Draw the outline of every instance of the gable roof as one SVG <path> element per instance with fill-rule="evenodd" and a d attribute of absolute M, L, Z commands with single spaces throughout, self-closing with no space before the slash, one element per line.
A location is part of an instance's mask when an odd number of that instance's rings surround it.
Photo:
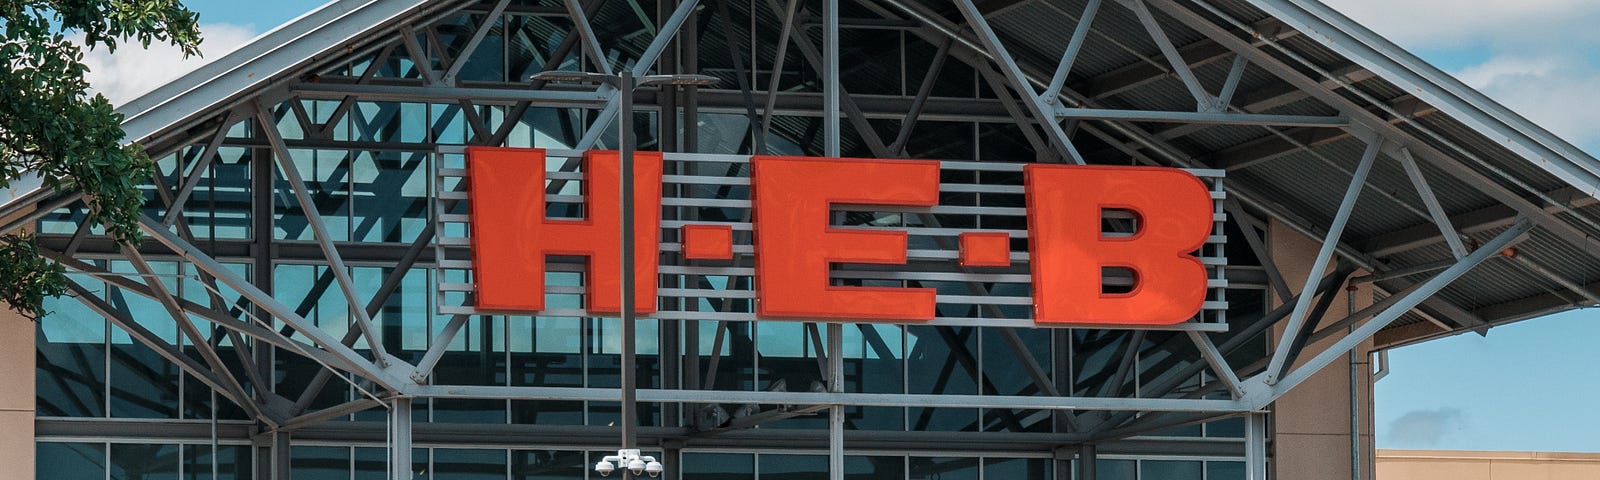
<path fill-rule="evenodd" d="M 1443 208 L 1471 224 L 1456 225 L 1469 237 L 1484 240 L 1517 214 L 1538 216 L 1539 234 L 1521 247 L 1543 272 L 1530 273 L 1528 264 L 1486 265 L 1440 294 L 1452 308 L 1407 317 L 1393 325 L 1390 345 L 1533 317 L 1587 303 L 1576 289 L 1600 290 L 1600 261 L 1600 201 L 1600 161 L 1328 7 L 1310 0 L 1147 0 L 1180 53 L 1207 80 L 1222 78 L 1235 47 L 1248 46 L 1253 70 L 1241 81 L 1241 100 L 1264 112 L 1304 115 L 1348 115 L 1357 126 L 1337 135 L 1265 135 L 1260 129 L 1227 127 L 1159 132 L 1179 136 L 1168 151 L 1130 143 L 1110 152 L 1191 159 L 1230 169 L 1230 181 L 1255 200 L 1251 207 L 1271 206 L 1305 233 L 1320 237 L 1318 225 L 1331 217 L 1364 141 L 1356 130 L 1368 128 L 1396 141 L 1384 150 L 1391 156 L 1416 154 Z M 479 2 L 406 0 L 335 0 L 120 108 L 128 138 L 161 150 L 191 140 L 218 111 L 289 84 L 390 35 L 399 25 L 421 24 Z M 1068 87 L 1116 108 L 1177 111 L 1194 108 L 1138 22 L 1124 12 L 1103 14 L 1094 21 L 1097 35 L 1080 55 Z M 1064 47 L 1083 0 L 988 0 L 979 7 L 1025 71 L 1049 73 Z M 1352 221 L 1346 254 L 1368 268 L 1386 269 L 1422 265 L 1448 257 L 1430 224 L 1404 208 L 1366 208 Z M 1379 165 L 1368 185 L 1385 206 L 1413 202 L 1406 174 L 1398 165 Z M 906 9 L 882 8 L 910 27 L 957 18 L 944 2 L 910 1 L 911 9 L 927 9 L 929 17 L 906 15 Z M 707 91 L 701 107 L 708 111 L 743 112 L 740 96 Z M 1400 276 L 1376 282 L 1390 292 L 1401 290 L 1409 281 Z M 701 49 L 717 49 L 724 40 L 708 33 Z M 862 75 L 851 82 L 894 81 Z M 722 60 L 706 58 L 704 67 Z"/>

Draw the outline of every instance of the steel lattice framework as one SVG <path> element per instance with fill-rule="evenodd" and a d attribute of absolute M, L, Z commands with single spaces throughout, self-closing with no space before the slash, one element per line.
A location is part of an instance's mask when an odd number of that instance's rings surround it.
<path fill-rule="evenodd" d="M 387 407 L 386 434 L 351 426 L 352 435 L 387 437 L 394 465 L 410 465 L 413 401 L 462 399 L 614 402 L 619 388 L 439 384 L 435 369 L 475 316 L 458 279 L 463 196 L 454 190 L 463 145 L 508 145 L 529 126 L 520 120 L 550 108 L 578 127 L 568 153 L 605 147 L 622 98 L 614 88 L 526 82 L 532 72 L 578 67 L 595 72 L 671 73 L 700 71 L 700 41 L 719 41 L 733 53 L 721 75 L 738 88 L 661 87 L 634 95 L 657 132 L 653 147 L 683 161 L 669 175 L 666 229 L 710 214 L 748 230 L 748 202 L 738 161 L 701 151 L 700 116 L 742 118 L 740 153 L 766 153 L 788 148 L 833 157 L 848 151 L 880 158 L 913 157 L 918 129 L 942 122 L 1008 125 L 1039 162 L 1145 164 L 1229 173 L 1223 206 L 1238 237 L 1216 239 L 1245 247 L 1259 267 L 1217 267 L 1216 288 L 1254 284 L 1284 300 L 1280 307 L 1181 330 L 1193 353 L 1123 390 L 1147 332 L 1119 336 L 1121 364 L 1101 387 L 1083 392 L 1018 336 L 1026 322 L 1008 321 L 999 309 L 1027 302 L 1016 276 L 911 265 L 904 271 L 844 271 L 858 280 L 952 284 L 945 298 L 972 308 L 933 324 L 952 350 L 966 341 L 955 328 L 987 322 L 1033 384 L 1023 391 L 925 395 L 845 390 L 843 330 L 859 329 L 867 348 L 887 349 L 875 329 L 855 324 L 805 325 L 824 387 L 810 392 L 715 389 L 719 355 L 703 360 L 699 346 L 751 341 L 729 324 L 752 319 L 738 304 L 747 297 L 748 266 L 664 268 L 659 384 L 639 391 L 638 401 L 662 405 L 664 421 L 643 435 L 669 451 L 684 444 L 781 445 L 787 441 L 812 442 L 841 462 L 845 447 L 936 451 L 951 441 L 1071 457 L 1077 445 L 1103 445 L 1169 427 L 1235 416 L 1249 418 L 1244 452 L 1254 478 L 1264 478 L 1264 413 L 1275 399 L 1404 317 L 1438 330 L 1420 337 L 1477 329 L 1572 305 L 1600 303 L 1600 293 L 1568 267 L 1542 264 L 1535 244 L 1600 252 L 1594 212 L 1595 161 L 1509 113 L 1483 106 L 1454 84 L 1443 87 L 1404 56 L 1299 0 L 1252 0 L 1270 19 L 1247 23 L 1213 0 L 1036 1 L 1059 13 L 1058 48 L 1020 52 L 1016 45 L 1042 34 L 995 27 L 1031 2 L 879 0 L 731 4 L 703 1 L 425 2 L 335 2 L 229 56 L 252 59 L 245 67 L 219 62 L 193 75 L 216 80 L 177 92 L 159 90 L 127 107 L 130 137 L 181 160 L 155 180 L 145 246 L 118 248 L 88 225 L 42 237 L 53 259 L 108 286 L 70 285 L 78 300 L 246 412 L 262 445 L 286 446 L 290 435 L 328 435 L 324 421 Z M 425 168 L 431 186 L 413 237 L 368 242 L 330 228 L 330 186 L 302 152 L 395 156 Z M 981 408 L 1015 420 L 1016 412 L 1044 412 L 1049 433 L 847 431 L 844 409 L 857 407 Z M 924 80 L 900 85 L 901 94 L 846 92 L 844 52 L 860 52 L 843 31 L 888 31 L 933 47 Z M 388 350 L 379 316 L 409 275 L 433 269 L 434 304 L 444 319 L 418 356 Z M 197 201 L 222 150 L 250 151 L 247 236 L 197 235 L 195 222 L 216 222 L 215 199 Z M 473 59 L 517 17 L 550 19 L 549 43 L 526 65 L 502 65 L 504 82 L 469 80 Z M 1551 292 L 1471 309 L 1440 293 L 1482 265 L 1506 264 Z M 1547 172 L 1566 183 L 1555 190 L 1496 164 L 1484 150 L 1421 120 L 1440 111 L 1481 132 L 1503 133 L 1513 155 L 1555 160 Z M 1335 184 L 1339 193 L 1320 210 L 1284 194 L 1280 178 L 1234 174 L 1290 155 L 1340 176 L 1309 181 Z M 1258 232 L 1269 221 L 1322 240 L 1302 292 L 1291 290 Z M 1016 215 L 1017 208 L 971 205 L 894 212 L 913 234 L 944 241 L 971 225 L 943 226 L 954 218 Z M 30 211 L 0 231 L 81 216 L 82 198 L 71 192 L 43 192 L 6 205 L 0 217 Z M 393 132 L 412 104 L 446 106 L 463 128 L 458 138 Z M 108 298 L 112 289 L 158 301 L 183 335 L 178 343 L 161 337 Z M 1408 216 L 1387 233 L 1347 240 L 1359 199 L 1375 197 Z M 1021 196 L 1015 180 L 980 173 L 1015 171 L 1018 163 L 950 162 L 975 173 L 953 193 Z M 323 265 L 305 301 L 274 296 L 274 266 L 285 262 Z M 777 32 L 770 52 L 703 29 L 705 23 L 730 26 L 730 9 Z M 1344 319 L 1323 317 L 1347 281 L 1370 282 L 1387 294 Z M 296 356 L 320 366 L 297 395 L 274 388 L 273 356 Z M 1331 37 L 1331 49 L 1363 63 L 1338 72 L 1303 56 L 1301 33 Z M 1077 73 L 1094 46 L 1108 42 L 1144 59 L 1109 72 Z M 966 99 L 939 95 L 941 72 L 959 64 L 990 90 Z M 626 3 L 643 28 L 620 35 L 592 20 L 604 3 Z M 322 292 L 335 292 L 351 313 L 338 329 L 307 317 Z M 188 264 L 204 294 L 180 294 L 165 283 L 156 261 Z M 752 427 L 830 410 L 829 435 Z M 1283 329 L 1269 355 L 1247 366 L 1228 361 L 1251 339 L 1276 327 Z M 603 443 L 604 429 L 528 426 L 507 438 L 569 432 L 575 442 Z M 695 420 L 718 403 L 767 406 L 730 422 L 709 424 Z M 1375 77 L 1428 88 L 1387 100 L 1355 85 Z M 1250 139 L 1200 153 L 1187 137 L 1216 132 L 1252 132 Z M 1157 85 L 1185 108 L 1162 110 L 1124 94 Z M 575 158 L 552 167 L 551 198 L 561 202 L 564 183 L 577 179 Z M 324 389 L 347 382 L 359 393 L 342 404 L 316 405 Z M 363 291 L 351 268 L 374 265 L 385 270 L 375 291 Z M 1442 200 L 1441 182 L 1470 189 L 1491 203 Z M 1067 358 L 1065 332 L 1052 332 L 1046 358 Z M 1334 346 L 1300 359 L 1301 349 L 1327 337 Z M 136 274 L 105 266 L 111 259 L 130 263 Z M 947 246 L 923 252 L 933 260 L 949 255 Z M 1503 255 L 1525 241 L 1531 254 Z M 287 223 L 305 231 L 279 239 Z M 718 287 L 704 280 L 720 274 L 731 280 Z M 578 287 L 555 287 L 552 293 L 577 295 Z M 810 134 L 795 119 L 817 119 Z M 236 75 L 261 75 L 243 88 Z M 961 369 L 979 368 L 968 352 Z"/>

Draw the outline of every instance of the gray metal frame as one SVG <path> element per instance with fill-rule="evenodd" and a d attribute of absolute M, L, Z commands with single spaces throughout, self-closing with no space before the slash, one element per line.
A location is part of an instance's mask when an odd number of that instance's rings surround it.
<path fill-rule="evenodd" d="M 828 410 L 829 430 L 816 444 L 828 449 L 833 478 L 842 478 L 846 447 L 938 451 L 952 439 L 1036 448 L 1057 458 L 1092 459 L 1120 440 L 1169 427 L 1235 416 L 1248 419 L 1242 452 L 1252 479 L 1265 478 L 1265 413 L 1275 399 L 1407 314 L 1432 319 L 1444 334 L 1488 327 L 1492 321 L 1437 295 L 1478 266 L 1499 258 L 1584 304 L 1600 304 L 1600 289 L 1526 255 L 1501 255 L 1532 236 L 1597 251 L 1600 225 L 1585 212 L 1600 180 L 1592 159 L 1312 1 L 1250 0 L 1293 30 L 1264 36 L 1207 0 L 1090 0 L 1079 14 L 1056 64 L 1042 65 L 1020 54 L 994 25 L 1000 7 L 955 0 L 943 11 L 908 0 L 859 0 L 877 19 L 841 19 L 839 0 L 824 0 L 818 16 L 798 2 L 765 2 L 783 21 L 773 72 L 783 70 L 790 43 L 821 79 L 821 93 L 779 91 L 778 75 L 756 92 L 740 59 L 740 90 L 579 88 L 535 82 L 530 89 L 496 87 L 461 81 L 462 68 L 510 3 L 379 1 L 333 3 L 126 107 L 128 133 L 161 153 L 198 146 L 201 163 L 176 185 L 156 185 L 167 211 L 141 223 L 152 242 L 120 250 L 82 224 L 72 236 L 46 235 L 47 253 L 71 269 L 160 302 L 201 357 L 196 359 L 113 310 L 100 295 L 74 282 L 75 297 L 250 414 L 254 441 L 271 453 L 263 466 L 283 479 L 290 436 L 328 435 L 325 421 L 372 408 L 389 409 L 384 435 L 397 478 L 405 477 L 413 440 L 410 411 L 416 399 L 616 400 L 619 389 L 436 385 L 429 378 L 451 342 L 475 312 L 469 305 L 438 305 L 451 318 L 415 365 L 384 351 L 371 319 L 412 269 L 466 270 L 465 239 L 448 233 L 467 219 L 449 212 L 467 196 L 443 187 L 466 172 L 438 167 L 428 227 L 410 245 L 338 242 L 327 232 L 289 150 L 315 148 L 460 155 L 461 146 L 420 142 L 335 140 L 331 130 L 360 101 L 422 102 L 459 105 L 475 145 L 503 145 L 514 121 L 494 128 L 480 108 L 505 105 L 515 118 L 532 107 L 576 108 L 594 114 L 574 151 L 551 152 L 567 160 L 547 191 L 552 202 L 582 201 L 559 193 L 561 184 L 577 180 L 577 153 L 595 146 L 627 101 L 661 114 L 662 147 L 678 173 L 668 173 L 666 207 L 719 207 L 745 210 L 734 230 L 749 231 L 748 201 L 684 196 L 695 185 L 746 186 L 749 180 L 702 171 L 697 162 L 738 163 L 737 157 L 696 153 L 696 114 L 746 114 L 761 153 L 775 116 L 820 117 L 824 154 L 839 157 L 845 121 L 875 157 L 902 157 L 918 121 L 951 120 L 1018 125 L 1042 161 L 1083 164 L 1113 156 L 1120 161 L 1192 169 L 1215 182 L 1217 232 L 1205 251 L 1218 298 L 1206 308 L 1217 320 L 1180 327 L 1199 353 L 1195 362 L 1151 380 L 1137 397 L 1106 389 L 1077 397 L 1031 357 L 1013 329 L 1033 326 L 1027 319 L 942 318 L 929 325 L 997 327 L 1041 395 L 925 395 L 849 393 L 844 390 L 843 323 L 807 324 L 826 383 L 824 392 L 712 391 L 717 357 L 703 373 L 697 347 L 708 339 L 720 350 L 730 321 L 754 320 L 749 313 L 699 311 L 686 297 L 748 298 L 750 291 L 663 286 L 664 388 L 639 390 L 637 401 L 668 404 L 668 426 L 642 429 L 640 434 L 666 447 L 669 464 L 688 438 L 779 444 L 792 432 L 749 428 L 768 421 Z M 912 95 L 852 95 L 840 85 L 842 22 L 898 30 L 937 46 L 927 77 Z M 277 163 L 255 163 L 253 240 L 200 242 L 183 222 L 185 206 L 222 147 L 245 147 Z M 845 429 L 846 406 L 942 407 L 1048 411 L 1070 434 L 862 432 Z M 1351 84 L 1375 74 L 1419 93 L 1421 100 L 1482 131 L 1503 135 L 1512 149 L 1574 186 L 1552 191 L 1536 189 Z M 1240 170 L 1302 152 L 1348 175 L 1348 186 L 1326 224 L 1266 192 L 1230 183 L 1222 194 L 1222 170 Z M 335 338 L 271 295 L 273 260 L 325 262 L 354 319 L 345 336 Z M 660 26 L 645 22 L 650 40 L 629 74 L 696 72 L 700 4 L 688 0 L 657 4 Z M 1029 298 L 992 295 L 986 283 L 1026 283 L 1025 268 L 990 274 L 922 265 L 900 270 L 841 268 L 841 278 L 963 282 L 969 294 L 941 297 L 995 311 L 1002 305 L 1028 305 Z M 1085 44 L 1113 38 L 1095 27 L 1119 6 L 1158 49 L 1141 63 L 1082 82 L 1073 76 Z M 1223 221 L 1235 222 L 1260 263 L 1260 288 L 1273 290 L 1286 303 L 1256 318 L 1222 318 L 1228 303 L 1220 290 L 1245 277 L 1222 262 Z M 1323 241 L 1301 293 L 1290 291 L 1257 229 L 1270 222 Z M 340 51 L 404 56 L 422 67 L 418 81 L 305 76 Z M 599 2 L 570 1 L 541 15 L 566 16 L 575 26 L 542 69 L 551 70 L 574 48 L 593 70 L 613 71 L 589 17 Z M 1415 216 L 1411 227 L 1353 243 L 1342 238 L 1363 192 L 1368 190 Z M 324 367 L 297 400 L 242 384 L 264 385 L 273 350 L 308 358 Z M 1125 108 L 1110 97 L 1171 74 L 1194 102 L 1194 110 L 1156 111 Z M 313 243 L 272 240 L 273 179 L 285 179 L 313 232 Z M 697 431 L 678 422 L 716 402 L 789 406 L 728 428 Z M 178 298 L 153 277 L 152 258 L 192 263 L 211 292 L 209 305 Z M 1326 72 L 1279 42 L 1301 32 L 1329 36 L 1331 47 L 1361 64 L 1354 71 Z M 1221 126 L 1266 131 L 1260 139 L 1202 159 L 1174 139 Z M 997 98 L 952 99 L 932 95 L 940 70 L 951 60 L 971 66 Z M 1341 320 L 1321 317 L 1345 281 L 1381 283 L 1392 295 Z M 430 23 L 462 8 L 484 13 L 462 51 L 444 59 Z M 933 214 L 1021 215 L 1015 208 L 943 206 L 905 211 L 923 217 L 925 226 L 905 228 L 914 234 L 948 238 L 961 230 L 941 227 Z M 1284 330 L 1266 365 L 1229 365 L 1226 354 L 1284 320 Z M 1480 210 L 1451 212 L 1434 186 L 1444 179 L 1472 186 L 1500 203 Z M 30 192 L 32 211 L 0 229 L 6 233 L 83 202 L 71 191 L 48 198 Z M 1397 160 L 1420 203 L 1368 184 L 1376 164 Z M 747 243 L 731 265 L 663 265 L 663 274 L 750 275 Z M 395 266 L 372 297 L 357 293 L 347 268 L 360 263 Z M 324 410 L 307 408 L 333 377 L 352 383 L 364 396 Z M 230 338 L 245 368 L 231 372 L 201 330 L 201 321 Z M 1316 148 L 1351 137 L 1367 144 L 1354 170 Z M 1399 266 L 1386 259 L 1443 243 L 1450 258 Z M 307 136 L 284 140 L 273 109 L 285 101 Z M 1215 380 L 1201 387 L 1227 398 L 1174 394 L 1180 383 L 1208 369 Z M 1311 99 L 1337 115 L 1264 113 L 1295 99 Z M 338 100 L 337 110 L 320 126 L 299 106 L 302 99 Z M 142 275 L 125 277 L 96 267 L 85 258 L 127 258 Z M 1288 86 L 1284 91 L 1240 91 L 1248 76 L 1265 74 Z M 1231 61 L 1214 94 L 1195 70 L 1223 60 Z M 1145 331 L 1131 333 L 1116 378 L 1127 378 Z M 952 161 L 946 168 L 1014 172 L 1021 164 Z M 946 192 L 1020 193 L 1020 187 L 947 184 Z M 911 252 L 910 258 L 948 265 L 953 246 Z M 233 315 L 218 289 L 225 284 L 254 308 Z M 248 279 L 223 266 L 220 259 L 251 259 L 257 266 Z M 1304 345 L 1331 336 L 1334 346 L 1297 362 Z M 893 138 L 880 137 L 871 120 L 903 120 Z M 1206 38 L 1185 46 L 1172 42 L 1179 26 Z M 247 139 L 226 135 L 242 120 L 260 133 Z M 715 338 L 700 338 L 700 321 L 717 321 Z M 25 211 L 19 202 L 5 202 L 0 217 Z M 820 22 L 820 49 L 803 31 Z M 443 283 L 441 292 L 470 292 L 470 285 Z M 1107 153 L 1078 150 L 1090 142 L 1111 146 Z M 1231 328 L 1239 334 L 1219 344 L 1213 335 Z M 664 221 L 669 234 L 693 218 Z M 1535 308 L 1551 302 L 1542 296 L 1524 301 Z M 577 309 L 552 315 L 587 316 Z M 351 347 L 364 337 L 368 351 Z"/>

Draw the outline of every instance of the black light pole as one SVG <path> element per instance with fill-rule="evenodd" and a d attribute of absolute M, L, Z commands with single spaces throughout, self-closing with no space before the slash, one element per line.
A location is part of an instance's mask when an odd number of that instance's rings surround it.
<path fill-rule="evenodd" d="M 634 152 L 636 144 L 633 129 L 633 91 L 639 87 L 649 85 L 710 85 L 719 81 L 715 77 L 691 74 L 635 76 L 629 69 L 615 74 L 562 71 L 547 71 L 534 75 L 531 79 L 543 81 L 564 81 L 605 84 L 616 88 L 620 96 L 619 109 L 620 214 L 621 256 L 621 319 L 622 351 L 620 384 L 622 408 L 621 431 L 621 449 L 616 456 L 606 456 L 594 466 L 604 477 L 614 469 L 623 470 L 623 480 L 628 480 L 647 470 L 653 478 L 663 467 L 652 458 L 640 456 L 637 448 L 636 361 L 635 325 L 637 313 L 635 302 L 635 231 Z"/>

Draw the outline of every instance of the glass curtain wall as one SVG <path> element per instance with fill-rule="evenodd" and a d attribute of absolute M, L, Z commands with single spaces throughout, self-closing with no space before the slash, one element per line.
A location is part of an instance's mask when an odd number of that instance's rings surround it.
<path fill-rule="evenodd" d="M 150 215 L 165 215 L 164 195 L 196 170 L 203 173 L 179 218 L 199 245 L 221 252 L 257 240 L 314 249 L 311 228 L 280 169 L 255 164 L 273 161 L 261 129 L 280 131 L 329 233 L 340 245 L 385 252 L 350 259 L 348 269 L 362 298 L 370 298 L 396 267 L 382 258 L 416 240 L 429 223 L 436 168 L 461 168 L 461 156 L 437 154 L 435 147 L 483 143 L 478 121 L 504 133 L 503 146 L 572 148 L 588 130 L 596 112 L 584 109 L 461 104 L 444 98 L 425 102 L 289 100 L 274 106 L 275 126 L 245 121 L 231 129 L 215 159 L 199 159 L 203 145 L 186 146 L 160 159 L 161 177 L 146 187 Z M 1151 386 L 1201 359 L 1183 334 L 1100 330 L 1014 329 L 1024 349 L 1014 350 L 999 328 L 849 324 L 844 330 L 846 391 L 916 395 L 1045 395 L 1019 364 L 1019 355 L 1031 356 L 1064 391 L 1083 396 L 1221 395 L 1206 372 L 1184 378 L 1169 392 Z M 51 315 L 38 322 L 38 416 L 89 421 L 139 419 L 157 426 L 213 422 L 249 424 L 244 412 L 73 298 L 50 301 Z M 669 381 L 716 390 L 814 391 L 823 384 L 817 329 L 800 323 L 642 320 L 637 331 L 641 388 L 660 388 Z M 616 319 L 475 315 L 451 342 L 431 381 L 437 384 L 616 388 L 620 378 L 620 326 Z M 462 86 L 526 88 L 527 77 L 549 65 L 559 69 L 588 68 L 579 48 L 552 59 L 572 23 L 552 11 L 560 2 L 516 0 L 472 52 L 462 53 L 488 8 L 446 15 L 418 34 L 434 68 L 465 53 Z M 40 478 L 247 478 L 252 457 L 240 438 L 216 446 L 202 438 L 165 442 L 131 440 L 101 442 L 39 441 Z M 778 14 L 766 0 L 708 1 L 698 20 L 700 72 L 722 78 L 720 89 L 763 88 L 774 75 L 785 92 L 821 92 L 817 71 L 794 50 L 775 67 Z M 820 117 L 776 114 L 769 130 L 747 113 L 709 107 L 664 143 L 660 109 L 647 101 L 635 121 L 641 149 L 692 143 L 703 153 L 821 155 Z M 874 152 L 851 123 L 842 134 L 845 156 L 1032 163 L 1038 156 L 1022 126 L 1004 121 L 923 120 L 910 132 L 902 152 Z M 853 95 L 910 96 L 923 84 L 937 46 L 903 29 L 864 24 L 844 26 L 843 87 Z M 575 448 L 514 449 L 462 443 L 418 445 L 416 470 L 433 479 L 582 479 L 599 453 Z M 613 426 L 620 416 L 618 402 L 438 399 L 418 401 L 414 420 L 423 424 Z M 341 293 L 327 264 L 316 256 L 271 259 L 269 272 L 257 272 L 255 259 L 240 254 L 223 261 L 246 278 L 268 278 L 272 296 L 338 338 L 350 330 L 355 308 Z M 847 429 L 902 432 L 1063 432 L 1059 414 L 1041 411 L 944 408 L 852 407 L 846 412 Z M 439 282 L 463 282 L 419 264 L 372 314 L 387 352 L 416 363 L 451 317 L 435 313 L 441 302 L 461 302 L 459 294 L 436 294 Z M 1044 458 L 850 455 L 847 477 L 865 479 L 1048 478 L 1059 465 Z M 825 451 L 802 454 L 686 450 L 679 466 L 685 479 L 815 478 L 827 469 Z M 354 438 L 341 444 L 297 442 L 292 450 L 293 478 L 383 478 L 382 446 Z M 605 1 L 591 16 L 606 57 L 617 69 L 635 62 L 658 22 L 655 5 Z M 1100 478 L 1219 479 L 1243 478 L 1238 458 L 1105 458 L 1100 459 Z M 382 38 L 371 51 L 327 66 L 315 77 L 326 83 L 351 82 L 368 75 L 383 84 L 420 85 L 422 74 L 396 38 Z M 85 275 L 72 278 L 105 296 L 118 313 L 177 346 L 192 345 L 159 303 Z M 189 264 L 157 258 L 156 278 L 183 299 L 237 313 L 254 311 L 235 291 L 206 284 Z M 642 404 L 642 424 L 713 429 L 761 411 L 756 405 L 716 404 L 680 411 Z M 322 366 L 290 351 L 272 350 L 265 368 L 271 385 L 249 385 L 296 401 Z M 932 95 L 951 99 L 992 99 L 1011 94 L 954 59 L 937 72 Z M 1243 438 L 1242 421 L 1230 419 L 1155 431 L 1155 437 Z M 949 228 L 1026 229 L 1021 216 L 940 214 L 934 219 Z M 1235 332 L 1265 310 L 1262 290 L 1241 287 L 1228 293 Z M 927 226 L 927 217 L 883 212 L 847 212 L 845 225 Z M 662 282 L 708 289 L 747 287 L 748 276 L 663 275 Z M 1017 194 L 946 193 L 943 205 L 1022 207 Z M 311 409 L 337 406 L 361 394 L 338 375 L 310 399 Z M 1022 185 L 1019 173 L 958 171 L 940 180 L 949 184 Z M 48 216 L 38 226 L 47 237 L 63 238 L 78 232 L 81 207 Z M 671 207 L 663 218 L 738 221 L 744 212 L 736 209 Z M 959 282 L 840 280 L 841 284 L 937 288 L 941 293 L 968 294 L 970 286 Z M 826 411 L 765 423 L 761 429 L 827 429 Z M 242 368 L 230 339 L 200 320 L 201 331 L 236 372 Z M 749 301 L 674 298 L 708 312 L 750 311 Z M 1265 339 L 1255 338 L 1229 354 L 1230 363 L 1243 366 L 1265 355 Z M 122 257 L 109 254 L 85 259 L 113 275 L 139 276 Z M 685 354 L 684 378 L 664 379 L 664 351 Z M 892 140 L 902 128 L 898 120 L 872 119 L 868 132 Z M 270 205 L 257 205 L 254 176 L 272 171 Z M 552 271 L 546 280 L 553 287 L 582 287 L 581 273 Z M 334 422 L 382 423 L 382 409 L 342 416 Z M 942 313 L 979 318 L 1017 314 L 974 307 Z M 579 294 L 550 294 L 549 304 L 564 309 L 582 304 Z M 725 187 L 709 193 L 725 199 L 748 199 L 746 187 Z M 574 205 L 554 203 L 549 216 L 581 216 Z M 1255 259 L 1229 245 L 1232 264 L 1248 266 Z M 912 248 L 929 248 L 946 239 L 912 236 Z M 853 2 L 842 2 L 845 16 L 872 16 Z M 615 126 L 609 126 L 596 148 L 614 148 Z M 270 230 L 253 231 L 262 212 L 270 214 Z M 743 166 L 729 164 L 726 176 L 749 176 Z M 353 348 L 371 355 L 364 338 Z M 818 41 L 808 28 L 799 41 Z M 1016 285 L 989 284 L 996 292 Z"/>

